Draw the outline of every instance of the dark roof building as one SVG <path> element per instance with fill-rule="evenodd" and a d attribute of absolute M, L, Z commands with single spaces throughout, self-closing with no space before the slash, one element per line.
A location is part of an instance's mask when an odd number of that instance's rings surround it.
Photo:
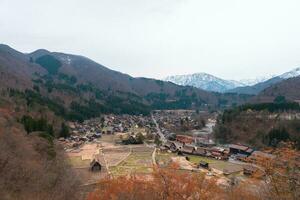
<path fill-rule="evenodd" d="M 208 163 L 204 161 L 200 161 L 199 165 L 197 166 L 207 169 L 209 168 L 209 163 Z"/>
<path fill-rule="evenodd" d="M 251 155 L 251 154 L 254 150 L 251 148 L 247 146 L 238 144 L 230 144 L 229 146 L 230 154 L 243 154 L 248 156 Z"/>
<path fill-rule="evenodd" d="M 182 153 L 189 154 L 193 154 L 195 150 L 195 147 L 191 145 L 184 145 L 182 149 L 181 150 Z"/>
<path fill-rule="evenodd" d="M 206 154 L 206 149 L 202 147 L 197 147 L 194 152 L 195 155 L 205 156 Z"/>
<path fill-rule="evenodd" d="M 90 164 L 90 170 L 93 172 L 101 171 L 102 166 L 98 160 L 95 159 L 94 158 Z"/>
<path fill-rule="evenodd" d="M 170 150 L 174 152 L 176 152 L 182 150 L 183 146 L 183 144 L 179 142 L 174 141 L 174 142 L 171 143 Z"/>

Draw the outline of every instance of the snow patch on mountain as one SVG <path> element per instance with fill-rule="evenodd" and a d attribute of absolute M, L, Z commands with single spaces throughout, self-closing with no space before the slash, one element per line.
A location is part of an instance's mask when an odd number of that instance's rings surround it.
<path fill-rule="evenodd" d="M 212 75 L 205 73 L 197 73 L 193 74 L 181 75 L 169 76 L 163 79 L 163 80 L 172 82 L 179 85 L 196 87 L 204 90 L 216 92 L 220 92 L 222 93 L 233 89 L 238 87 L 253 86 L 259 83 L 262 83 L 267 81 L 273 78 L 277 77 L 282 79 L 286 79 L 295 77 L 300 76 L 300 67 L 278 76 L 276 75 L 272 75 L 260 76 L 252 79 L 232 80 L 228 80 L 222 79 Z"/>
<path fill-rule="evenodd" d="M 280 78 L 287 79 L 295 77 L 300 76 L 300 67 L 296 68 L 279 76 Z"/>
<path fill-rule="evenodd" d="M 264 76 L 260 76 L 252 79 L 242 79 L 237 82 L 239 82 L 245 85 L 246 86 L 252 86 L 259 83 L 266 81 L 272 78 L 276 77 L 276 75 L 268 75 Z"/>
<path fill-rule="evenodd" d="M 224 92 L 227 90 L 235 88 L 236 87 L 243 86 L 245 85 L 237 81 L 229 80 L 225 80 L 206 73 L 194 73 L 196 74 L 181 75 L 169 76 L 164 79 L 165 81 L 169 81 L 179 85 L 190 86 L 196 87 L 199 88 L 210 91 L 219 92 Z"/>

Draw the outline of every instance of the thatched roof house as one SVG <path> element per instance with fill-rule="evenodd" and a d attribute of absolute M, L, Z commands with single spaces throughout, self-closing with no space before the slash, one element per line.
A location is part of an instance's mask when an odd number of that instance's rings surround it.
<path fill-rule="evenodd" d="M 170 147 L 170 150 L 173 152 L 181 151 L 183 147 L 183 144 L 179 142 L 174 141 L 174 143 L 173 141 Z"/>
<path fill-rule="evenodd" d="M 182 149 L 180 150 L 182 153 L 189 154 L 193 154 L 195 150 L 195 147 L 191 145 L 184 145 Z"/>
<path fill-rule="evenodd" d="M 94 158 L 90 164 L 90 170 L 93 172 L 101 171 L 102 167 L 102 166 L 98 160 L 95 159 Z"/>

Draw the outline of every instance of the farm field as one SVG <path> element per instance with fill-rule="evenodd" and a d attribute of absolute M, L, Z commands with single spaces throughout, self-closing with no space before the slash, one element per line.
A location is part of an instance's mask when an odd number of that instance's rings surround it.
<path fill-rule="evenodd" d="M 125 175 L 133 173 L 138 174 L 147 174 L 152 172 L 152 154 L 153 150 L 152 148 L 142 147 L 132 147 L 132 151 L 130 155 L 118 165 L 109 168 L 110 173 L 114 176 L 118 176 Z"/>
<path fill-rule="evenodd" d="M 193 155 L 187 155 L 188 159 L 189 157 L 189 162 L 195 167 L 197 167 L 201 160 L 202 161 L 209 163 L 209 166 L 217 171 L 224 172 L 224 171 L 231 172 L 238 172 L 242 171 L 243 167 L 241 165 L 233 163 L 231 163 L 227 161 L 218 160 L 211 158 Z M 165 167 L 173 161 L 171 160 L 176 161 L 176 159 L 179 161 L 176 162 L 183 161 L 183 159 L 179 160 L 176 158 L 180 158 L 180 157 L 173 153 L 163 152 L 161 152 L 157 151 L 156 156 L 156 161 L 159 166 L 164 167 Z"/>
<path fill-rule="evenodd" d="M 206 162 L 210 164 L 217 164 L 223 166 L 221 165 L 226 165 L 227 162 L 226 161 L 222 161 L 211 158 L 201 156 L 191 155 L 186 156 L 190 159 L 190 163 L 191 162 L 194 164 L 198 165 L 200 161 L 202 161 Z"/>
<path fill-rule="evenodd" d="M 172 161 L 172 157 L 176 156 L 175 154 L 166 152 L 157 151 L 156 153 L 155 160 L 156 158 L 156 162 L 159 166 L 164 167 L 168 166 L 171 162 Z"/>
<path fill-rule="evenodd" d="M 188 157 L 193 164 L 198 165 L 200 161 L 203 161 L 209 163 L 209 166 L 214 169 L 218 171 L 220 171 L 225 172 L 223 171 L 232 172 L 239 172 L 243 170 L 243 168 L 241 165 L 233 163 L 226 161 L 218 160 L 211 158 L 204 157 L 200 156 L 190 155 Z"/>
<path fill-rule="evenodd" d="M 69 157 L 69 162 L 72 167 L 77 168 L 87 168 L 89 166 L 90 162 L 90 160 L 82 160 L 81 156 L 71 156 L 73 157 Z"/>

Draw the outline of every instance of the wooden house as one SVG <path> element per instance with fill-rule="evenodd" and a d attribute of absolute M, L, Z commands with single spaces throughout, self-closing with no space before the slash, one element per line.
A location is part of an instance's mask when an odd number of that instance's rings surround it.
<path fill-rule="evenodd" d="M 250 147 L 238 144 L 230 144 L 229 146 L 230 154 L 243 154 L 248 156 L 251 155 L 254 150 L 251 148 Z"/>
<path fill-rule="evenodd" d="M 171 141 L 167 141 L 164 145 L 166 148 L 170 149 L 171 147 L 172 142 Z"/>
<path fill-rule="evenodd" d="M 170 146 L 170 150 L 173 152 L 177 152 L 182 150 L 183 146 L 183 144 L 179 142 L 173 141 L 175 142 L 172 142 Z"/>
<path fill-rule="evenodd" d="M 204 156 L 206 156 L 206 149 L 202 147 L 196 147 L 195 151 L 194 152 L 195 155 Z"/>
<path fill-rule="evenodd" d="M 94 158 L 90 164 L 90 170 L 93 172 L 100 172 L 102 168 L 102 166 L 98 160 L 95 159 Z"/>
<path fill-rule="evenodd" d="M 209 169 L 209 163 L 208 163 L 204 161 L 200 161 L 199 165 L 197 166 L 199 167 L 206 168 L 204 169 Z"/>
<path fill-rule="evenodd" d="M 195 147 L 191 145 L 184 145 L 180 151 L 185 154 L 193 154 L 195 150 Z"/>
<path fill-rule="evenodd" d="M 176 135 L 176 141 L 186 144 L 190 144 L 194 142 L 194 141 L 193 137 L 184 135 Z"/>

